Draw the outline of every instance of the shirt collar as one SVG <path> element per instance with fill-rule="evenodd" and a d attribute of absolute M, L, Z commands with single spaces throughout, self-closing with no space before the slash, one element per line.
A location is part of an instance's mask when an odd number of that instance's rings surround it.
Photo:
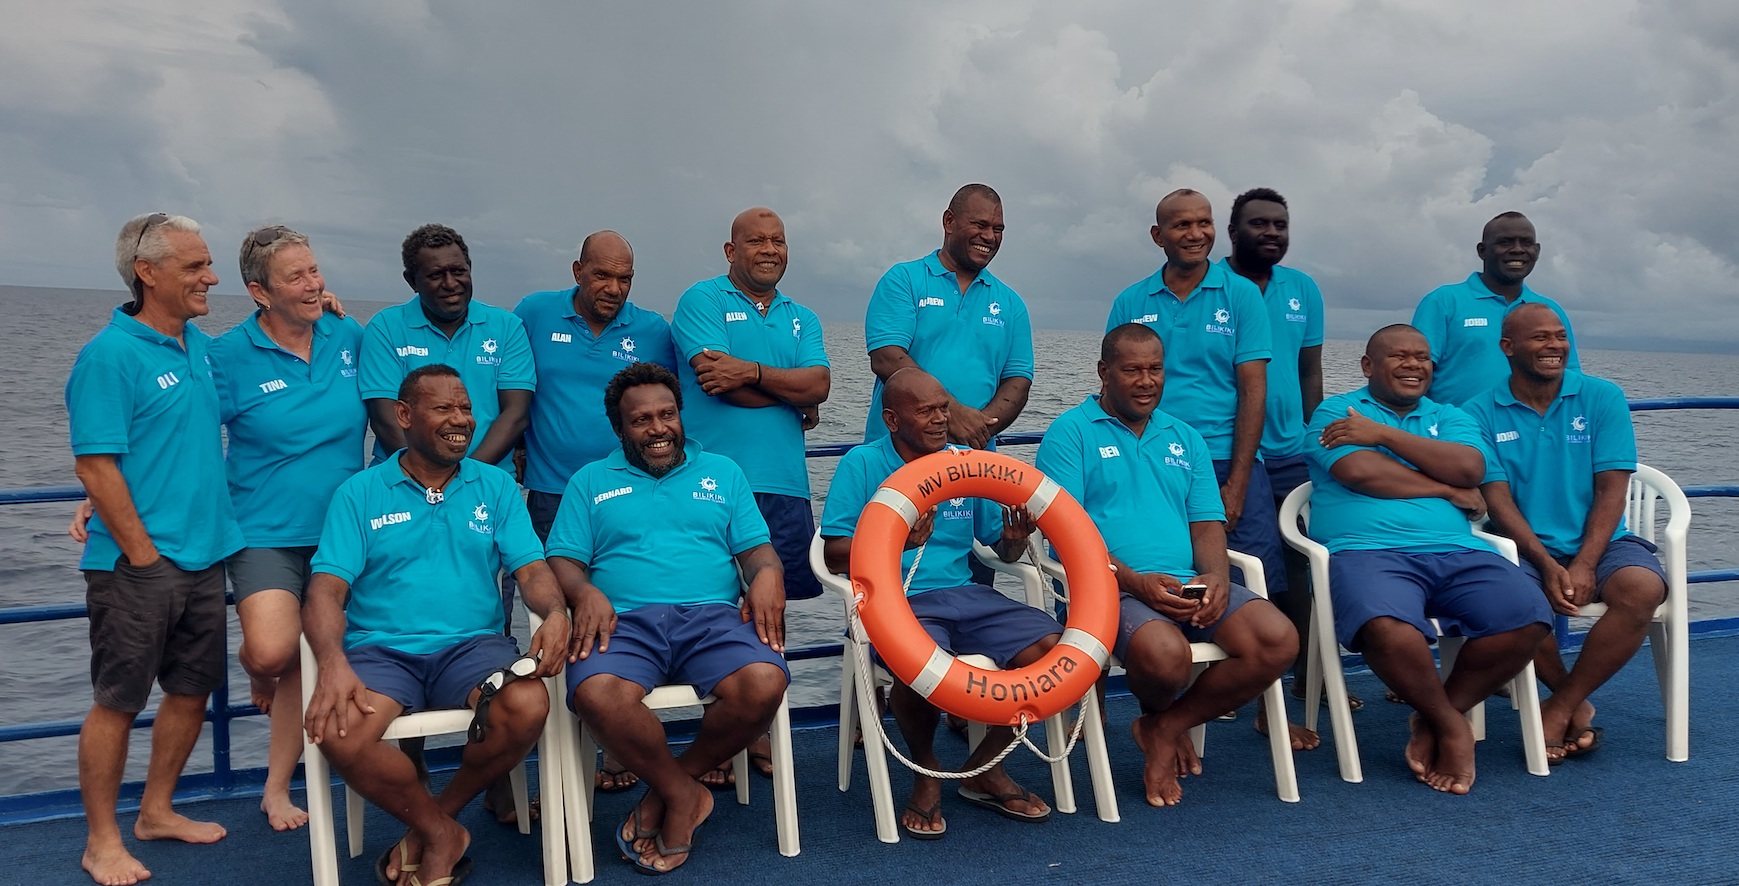
<path fill-rule="evenodd" d="M 1476 271 L 1470 275 L 1466 282 L 1467 287 L 1474 292 L 1476 297 L 1504 300 L 1503 296 L 1493 292 L 1486 286 L 1481 278 L 1480 273 Z M 1540 301 L 1540 296 L 1530 289 L 1524 280 L 1521 293 L 1514 302 L 1509 303 L 1513 305 L 1531 301 Z"/>
<path fill-rule="evenodd" d="M 117 307 L 112 314 L 111 324 L 132 336 L 159 344 L 170 345 L 181 349 L 182 345 L 174 338 L 166 335 L 140 321 L 136 317 L 125 312 L 121 307 Z M 184 340 L 194 328 L 190 322 L 183 325 L 183 336 Z"/>
<path fill-rule="evenodd" d="M 951 280 L 958 280 L 954 272 L 947 269 L 940 259 L 939 249 L 924 257 L 923 262 L 931 275 L 937 277 L 945 277 Z M 986 268 L 980 270 L 968 288 L 970 289 L 981 284 L 988 287 L 999 280 Z"/>
<path fill-rule="evenodd" d="M 1231 273 L 1223 261 L 1217 262 L 1209 261 L 1207 273 L 1190 294 L 1191 296 L 1209 289 L 1223 289 L 1226 285 L 1226 274 Z M 1148 291 L 1151 296 L 1169 292 L 1163 278 L 1165 263 L 1148 278 Z"/>
<path fill-rule="evenodd" d="M 747 302 L 754 303 L 753 299 L 744 293 L 733 284 L 728 275 L 721 275 L 714 280 L 720 288 L 733 294 Z M 770 301 L 765 315 L 771 315 L 776 307 L 783 303 L 792 301 L 776 288 L 774 298 Z"/>
<path fill-rule="evenodd" d="M 1566 369 L 1562 378 L 1560 389 L 1553 403 L 1579 394 L 1583 386 L 1583 377 L 1581 373 L 1572 369 Z M 1499 405 L 1508 406 L 1522 405 L 1515 397 L 1506 377 L 1505 383 L 1498 385 L 1494 390 L 1494 399 Z"/>
<path fill-rule="evenodd" d="M 1424 417 L 1435 413 L 1440 405 L 1426 397 L 1421 397 L 1413 410 L 1403 416 L 1396 412 L 1386 404 L 1374 397 L 1368 384 L 1356 391 L 1356 398 L 1359 402 L 1368 404 L 1382 410 L 1399 421 L 1403 421 L 1416 417 Z"/>
<path fill-rule="evenodd" d="M 410 485 L 421 495 L 425 494 L 426 487 L 409 476 L 401 467 L 401 458 L 406 450 L 400 449 L 386 458 L 380 465 L 383 474 L 382 481 L 389 489 L 402 483 Z M 480 470 L 486 468 L 483 464 L 468 456 L 459 463 L 458 470 L 445 488 L 451 489 L 456 485 L 471 483 L 478 479 Z"/>
<path fill-rule="evenodd" d="M 423 309 L 420 300 L 420 296 L 414 295 L 405 306 L 412 320 L 407 324 L 410 328 L 428 328 L 438 332 L 442 332 L 427 315 Z M 477 325 L 483 323 L 484 319 L 477 309 L 479 303 L 474 295 L 472 300 L 467 306 L 465 325 Z"/>
<path fill-rule="evenodd" d="M 1101 394 L 1092 394 L 1083 402 L 1081 409 L 1092 422 L 1108 422 L 1129 432 L 1134 433 L 1121 419 L 1108 413 L 1101 404 Z M 1145 436 L 1147 431 L 1156 428 L 1171 428 L 1176 420 L 1162 410 L 1156 408 L 1150 417 L 1141 436 Z"/>
<path fill-rule="evenodd" d="M 582 317 L 574 307 L 574 303 L 579 288 L 577 285 L 565 291 L 565 296 L 562 301 L 563 311 L 562 316 L 586 325 L 589 331 L 589 322 Z M 632 302 L 625 300 L 616 317 L 606 325 L 606 330 L 628 325 L 636 308 Z"/>
<path fill-rule="evenodd" d="M 697 457 L 705 451 L 698 441 L 691 438 L 685 441 L 684 451 L 685 457 L 682 463 L 662 477 L 655 478 L 639 468 L 629 463 L 620 443 L 604 459 L 607 468 L 623 472 L 655 482 L 664 480 L 683 472 L 695 463 Z"/>
<path fill-rule="evenodd" d="M 256 311 L 240 324 L 244 334 L 254 346 L 267 350 L 279 351 L 284 349 L 266 333 L 259 322 L 260 311 Z M 332 316 L 323 314 L 313 327 L 313 338 L 315 342 L 330 336 Z"/>

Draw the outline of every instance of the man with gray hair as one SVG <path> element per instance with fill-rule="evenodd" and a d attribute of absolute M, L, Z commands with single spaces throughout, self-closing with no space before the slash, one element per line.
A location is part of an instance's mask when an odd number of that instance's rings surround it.
<path fill-rule="evenodd" d="M 151 873 L 123 844 L 115 810 L 133 721 L 147 703 L 154 679 L 163 691 L 152 733 L 152 753 L 134 834 L 140 840 L 175 839 L 193 843 L 212 843 L 226 836 L 221 824 L 188 820 L 170 807 L 175 784 L 202 728 L 207 695 L 223 681 L 226 651 L 223 560 L 244 544 L 227 492 L 219 419 L 219 402 L 207 354 L 210 338 L 189 322 L 208 313 L 207 290 L 218 283 L 210 253 L 193 219 L 155 212 L 129 220 L 116 240 L 116 267 L 134 296 L 79 353 L 65 390 L 76 473 L 96 511 L 80 564 L 87 581 L 94 702 L 80 732 L 78 770 L 89 835 L 81 865 L 99 884 L 132 884 Z"/>

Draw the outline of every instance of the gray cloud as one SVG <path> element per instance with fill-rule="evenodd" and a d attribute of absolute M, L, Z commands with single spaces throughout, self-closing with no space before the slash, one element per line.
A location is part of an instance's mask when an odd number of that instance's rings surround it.
<path fill-rule="evenodd" d="M 104 256 L 122 219 L 141 211 L 172 208 L 202 219 L 224 264 L 247 227 L 280 220 L 310 231 L 333 288 L 362 298 L 399 299 L 397 243 L 417 223 L 447 221 L 471 240 L 480 294 L 498 304 L 564 282 L 573 246 L 586 231 L 614 226 L 636 243 L 636 300 L 666 311 L 690 281 L 720 273 L 729 218 L 742 207 L 765 202 L 785 215 L 794 250 L 785 289 L 832 321 L 855 322 L 880 271 L 938 245 L 940 210 L 959 183 L 986 180 L 1004 193 L 1010 232 L 994 269 L 1025 294 L 1041 326 L 1096 327 L 1114 293 L 1160 261 L 1147 235 L 1154 200 L 1175 186 L 1202 189 L 1223 212 L 1234 193 L 1258 184 L 1279 188 L 1294 205 L 1293 263 L 1316 275 L 1330 301 L 1330 335 L 1353 337 L 1408 313 L 1423 292 L 1471 272 L 1480 224 L 1497 212 L 1519 208 L 1536 220 L 1546 253 L 1532 283 L 1568 306 L 1585 341 L 1615 346 L 1733 346 L 1739 321 L 1726 307 L 1739 287 L 1739 168 L 1728 157 L 1739 133 L 1739 9 L 1720 1 L 1411 4 L 1337 0 L 1155 6 L 1126 0 L 1074 4 L 1000 3 L 483 4 L 309 0 L 241 13 L 219 0 L 174 0 L 151 16 L 125 3 L 33 4 L 0 44 L 0 281 L 35 285 L 113 286 Z"/>

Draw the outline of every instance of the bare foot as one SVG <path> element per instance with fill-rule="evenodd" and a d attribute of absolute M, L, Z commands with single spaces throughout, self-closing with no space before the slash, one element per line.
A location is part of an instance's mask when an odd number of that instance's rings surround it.
<path fill-rule="evenodd" d="M 1131 723 L 1132 735 L 1146 758 L 1143 775 L 1146 798 L 1150 805 L 1158 807 L 1177 805 L 1184 794 L 1178 782 L 1179 772 L 1186 765 L 1179 758 L 1180 744 L 1176 737 L 1163 735 L 1156 714 L 1148 714 L 1139 717 Z M 1187 731 L 1182 737 L 1187 743 Z"/>
<path fill-rule="evenodd" d="M 1420 781 L 1425 781 L 1425 775 L 1432 765 L 1436 756 L 1436 737 L 1434 732 L 1426 726 L 1422 717 L 1417 713 L 1411 713 L 1408 720 L 1410 735 L 1404 754 L 1408 767 Z"/>
<path fill-rule="evenodd" d="M 641 853 L 638 863 L 660 873 L 667 873 L 687 862 L 690 853 L 684 847 L 692 846 L 696 830 L 709 817 L 715 803 L 710 791 L 696 785 L 697 789 L 673 804 L 666 806 L 657 836 L 653 838 L 653 845 Z"/>
<path fill-rule="evenodd" d="M 151 878 L 151 872 L 117 841 L 111 846 L 99 848 L 88 843 L 81 862 L 82 867 L 96 883 L 106 886 L 126 886 Z"/>
<path fill-rule="evenodd" d="M 1201 775 L 1203 771 L 1203 766 L 1190 735 L 1190 731 L 1186 730 L 1177 736 L 1176 742 L 1177 766 L 1177 774 L 1180 779 L 1193 775 Z"/>
<path fill-rule="evenodd" d="M 702 774 L 696 781 L 708 788 L 715 790 L 724 789 L 735 785 L 734 761 L 727 761 L 718 767 Z"/>
<path fill-rule="evenodd" d="M 483 807 L 500 825 L 517 827 L 518 823 L 518 815 L 509 778 L 503 777 L 488 787 L 484 796 Z M 540 797 L 529 797 L 527 806 L 532 822 L 537 823 L 541 818 Z"/>
<path fill-rule="evenodd" d="M 167 817 L 149 819 L 142 813 L 135 822 L 134 833 L 136 838 L 142 840 L 177 840 L 188 843 L 203 844 L 214 843 L 224 838 L 227 832 L 221 825 L 214 822 L 202 822 L 189 819 L 172 811 Z"/>
<path fill-rule="evenodd" d="M 250 693 L 252 702 L 263 714 L 270 714 L 276 692 L 277 682 L 276 678 L 259 678 L 250 676 Z"/>
<path fill-rule="evenodd" d="M 1435 759 L 1422 779 L 1435 790 L 1463 795 L 1469 792 L 1475 778 L 1475 742 L 1471 726 L 1463 717 L 1453 717 L 1453 728 L 1437 734 Z"/>
<path fill-rule="evenodd" d="M 901 815 L 901 825 L 904 830 L 929 833 L 946 831 L 946 823 L 940 814 L 940 780 L 918 776 L 909 799 Z"/>
<path fill-rule="evenodd" d="M 1306 751 L 1316 749 L 1320 744 L 1321 740 L 1319 734 L 1301 725 L 1288 722 L 1288 728 L 1291 746 L 1294 751 Z M 1268 735 L 1267 723 L 1265 710 L 1259 708 L 1255 724 L 1255 730 L 1264 736 Z"/>
<path fill-rule="evenodd" d="M 262 798 L 260 809 L 267 816 L 271 826 L 276 831 L 285 831 L 299 829 L 307 823 L 309 816 L 304 810 L 294 805 L 287 792 L 268 794 Z"/>

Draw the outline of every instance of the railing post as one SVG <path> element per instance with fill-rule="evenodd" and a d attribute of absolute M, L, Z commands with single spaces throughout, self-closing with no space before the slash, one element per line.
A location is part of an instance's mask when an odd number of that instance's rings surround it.
<path fill-rule="evenodd" d="M 217 790 L 227 792 L 233 788 L 234 780 L 230 747 L 231 733 L 231 718 L 228 689 L 229 683 L 229 670 L 226 663 L 221 681 L 211 698 L 211 708 L 208 714 L 212 724 L 213 770 Z"/>

